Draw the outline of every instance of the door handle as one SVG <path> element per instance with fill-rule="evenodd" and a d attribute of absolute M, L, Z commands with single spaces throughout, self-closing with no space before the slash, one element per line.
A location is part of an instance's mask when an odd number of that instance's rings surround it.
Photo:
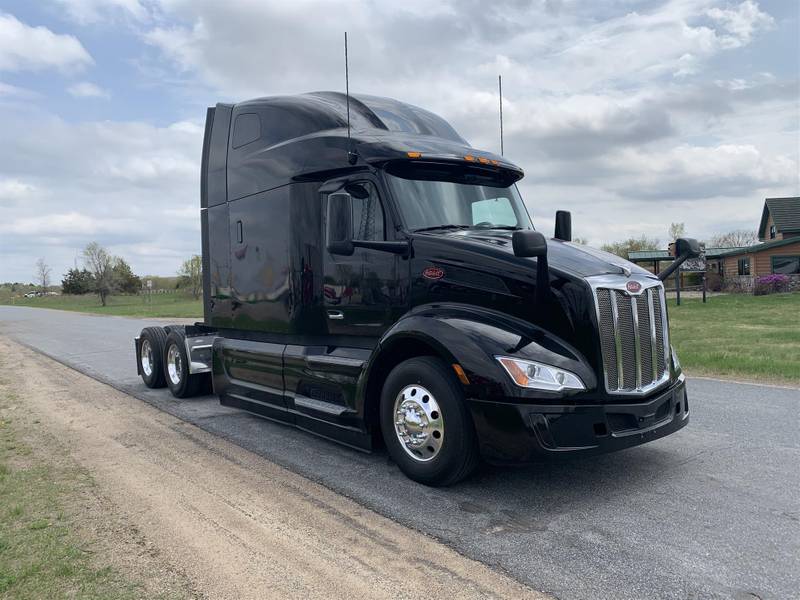
<path fill-rule="evenodd" d="M 328 310 L 327 313 L 328 318 L 332 320 L 343 320 L 344 316 L 342 312 L 338 310 Z"/>

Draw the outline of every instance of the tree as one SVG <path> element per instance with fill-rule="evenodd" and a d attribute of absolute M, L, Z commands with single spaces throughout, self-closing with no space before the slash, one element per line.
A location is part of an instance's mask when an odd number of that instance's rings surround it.
<path fill-rule="evenodd" d="M 709 246 L 719 248 L 725 248 L 744 247 L 753 245 L 758 242 L 758 236 L 755 231 L 741 229 L 713 236 L 709 242 Z"/>
<path fill-rule="evenodd" d="M 671 223 L 668 234 L 669 236 L 670 242 L 673 242 L 685 235 L 685 224 L 681 222 L 682 223 Z"/>
<path fill-rule="evenodd" d="M 181 284 L 188 289 L 189 289 L 195 299 L 199 297 L 202 286 L 202 258 L 198 255 L 194 255 L 183 262 L 178 272 L 181 279 Z"/>
<path fill-rule="evenodd" d="M 113 267 L 114 267 L 114 259 L 105 249 L 96 242 L 92 242 L 83 250 L 83 255 L 86 267 L 92 276 L 93 284 L 93 290 L 99 297 L 103 306 L 106 306 L 108 296 L 114 291 L 115 287 Z"/>
<path fill-rule="evenodd" d="M 93 281 L 92 274 L 85 268 L 81 270 L 74 268 L 68 270 L 62 281 L 62 292 L 65 294 L 80 295 L 90 293 L 93 289 Z"/>
<path fill-rule="evenodd" d="M 115 288 L 123 293 L 130 294 L 137 294 L 141 288 L 142 284 L 140 277 L 136 276 L 127 262 L 123 259 L 118 257 L 113 258 L 112 274 Z"/>
<path fill-rule="evenodd" d="M 605 251 L 619 256 L 627 260 L 630 252 L 634 251 L 653 250 L 658 250 L 660 243 L 658 239 L 653 238 L 649 238 L 644 235 L 638 238 L 631 238 L 622 241 L 604 244 L 601 249 Z"/>
<path fill-rule="evenodd" d="M 51 269 L 45 262 L 44 258 L 39 258 L 36 263 L 36 272 L 35 277 L 36 281 L 41 287 L 43 292 L 46 292 L 50 284 L 50 279 Z"/>

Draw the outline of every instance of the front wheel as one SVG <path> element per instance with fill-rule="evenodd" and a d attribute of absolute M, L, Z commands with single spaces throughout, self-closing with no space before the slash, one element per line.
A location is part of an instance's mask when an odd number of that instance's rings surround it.
<path fill-rule="evenodd" d="M 438 358 L 426 356 L 407 360 L 395 367 L 386 379 L 381 395 L 380 408 L 381 426 L 383 437 L 390 455 L 408 477 L 425 485 L 442 486 L 453 484 L 468 476 L 478 464 L 478 446 L 473 424 L 465 403 L 463 393 L 451 370 Z"/>

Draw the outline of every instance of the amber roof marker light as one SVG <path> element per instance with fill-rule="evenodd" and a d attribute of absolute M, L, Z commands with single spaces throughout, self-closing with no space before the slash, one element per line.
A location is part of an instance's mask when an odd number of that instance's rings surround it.
<path fill-rule="evenodd" d="M 421 158 L 422 154 L 421 152 L 413 151 L 408 151 L 407 154 L 408 158 Z"/>

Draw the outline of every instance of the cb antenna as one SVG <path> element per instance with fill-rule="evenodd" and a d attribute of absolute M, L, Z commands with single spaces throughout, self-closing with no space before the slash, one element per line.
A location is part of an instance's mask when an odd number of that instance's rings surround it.
<path fill-rule="evenodd" d="M 346 88 L 346 101 L 347 123 L 347 152 L 348 162 L 354 165 L 357 161 L 357 154 L 352 151 L 351 135 L 350 114 L 349 78 L 348 53 L 348 44 L 347 33 L 345 30 L 344 35 L 345 70 Z"/>
<path fill-rule="evenodd" d="M 500 131 L 501 157 L 504 155 L 503 129 L 503 110 L 502 87 L 502 76 L 498 74 L 499 100 L 499 109 Z"/>

